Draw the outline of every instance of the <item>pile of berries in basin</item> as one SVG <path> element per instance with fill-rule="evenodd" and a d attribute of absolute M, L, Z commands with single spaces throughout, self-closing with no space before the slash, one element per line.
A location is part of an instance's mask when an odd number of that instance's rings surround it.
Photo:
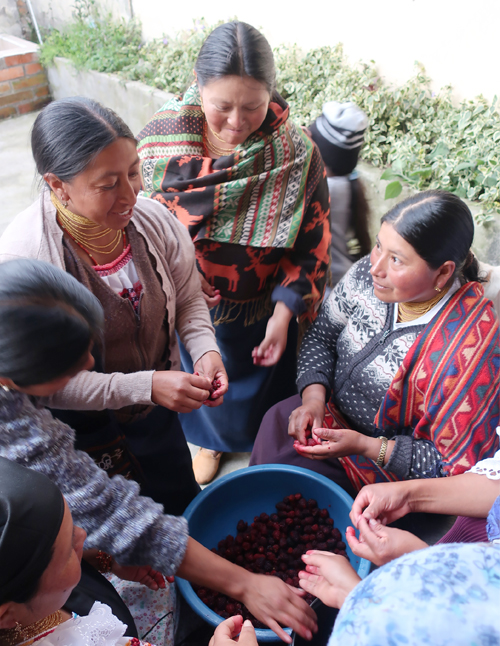
<path fill-rule="evenodd" d="M 342 488 L 324 476 L 307 469 L 291 465 L 269 464 L 241 469 L 218 478 L 195 497 L 183 514 L 189 524 L 189 535 L 209 549 L 219 550 L 219 542 L 224 557 L 234 558 L 234 562 L 240 564 L 243 556 L 243 567 L 251 568 L 260 567 L 267 576 L 277 575 L 296 584 L 297 570 L 305 567 L 297 550 L 317 549 L 325 543 L 327 550 L 347 552 L 351 563 L 362 579 L 369 573 L 370 563 L 352 553 L 348 545 L 342 549 L 346 527 L 351 524 L 349 516 L 353 500 Z M 219 613 L 235 614 L 239 612 L 246 616 L 243 607 L 238 601 L 226 599 L 223 607 L 222 596 L 205 588 L 199 589 L 202 599 L 197 595 L 190 582 L 177 577 L 179 590 L 192 609 L 204 620 L 215 627 L 224 619 Z M 281 642 L 279 637 L 268 628 L 261 628 L 255 623 L 258 644 Z M 317 501 L 317 511 L 309 510 L 309 502 Z M 276 555 L 276 560 L 265 558 L 271 553 Z M 250 544 L 250 550 L 243 549 L 243 543 Z M 227 542 L 227 535 L 234 536 L 233 541 Z M 295 499 L 296 492 L 302 493 L 299 500 Z M 262 525 L 266 526 L 267 533 L 263 534 Z M 298 502 L 303 496 L 306 502 Z M 247 534 L 250 540 L 244 540 Z M 290 495 L 294 498 L 291 504 Z"/>
<path fill-rule="evenodd" d="M 286 496 L 276 504 L 276 512 L 269 514 L 263 512 L 249 524 L 243 520 L 239 520 L 234 533 L 219 541 L 217 547 L 211 548 L 214 553 L 255 573 L 278 577 L 290 586 L 299 587 L 298 572 L 306 567 L 300 557 L 307 551 L 313 549 L 328 551 L 347 557 L 346 545 L 339 529 L 334 526 L 334 522 L 327 508 L 320 509 L 315 499 L 306 499 L 300 492 Z M 252 621 L 255 627 L 265 628 L 241 603 L 222 594 L 204 587 L 194 586 L 195 591 L 202 602 L 223 618 L 238 614 Z M 310 603 L 314 598 L 307 594 L 306 599 Z"/>

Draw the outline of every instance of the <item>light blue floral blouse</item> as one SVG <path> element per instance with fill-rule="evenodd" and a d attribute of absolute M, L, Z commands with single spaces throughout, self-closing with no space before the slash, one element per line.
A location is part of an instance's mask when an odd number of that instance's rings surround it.
<path fill-rule="evenodd" d="M 347 598 L 339 613 L 328 646 L 500 646 L 500 544 L 470 543 L 464 544 L 442 544 L 408 554 L 378 569 L 357 585 Z"/>

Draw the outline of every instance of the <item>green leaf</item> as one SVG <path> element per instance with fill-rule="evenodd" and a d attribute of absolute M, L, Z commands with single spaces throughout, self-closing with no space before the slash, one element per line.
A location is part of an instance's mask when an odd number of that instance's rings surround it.
<path fill-rule="evenodd" d="M 497 176 L 494 174 L 485 178 L 483 184 L 489 187 L 496 187 L 498 184 L 498 180 Z"/>
<path fill-rule="evenodd" d="M 409 178 L 412 179 L 417 178 L 426 179 L 430 177 L 432 175 L 433 169 L 429 167 L 421 169 L 419 169 L 413 171 L 409 174 Z"/>
<path fill-rule="evenodd" d="M 449 154 L 450 153 L 450 149 L 443 142 L 439 142 L 433 151 L 431 152 L 429 156 L 429 160 L 432 160 L 437 158 L 438 157 L 442 157 L 446 158 Z"/>
<path fill-rule="evenodd" d="M 470 161 L 472 162 L 463 162 L 459 164 L 454 168 L 454 172 L 459 172 L 463 170 L 472 169 L 470 168 L 475 168 L 477 165 L 475 161 Z"/>
<path fill-rule="evenodd" d="M 386 180 L 391 180 L 396 179 L 400 177 L 400 174 L 395 172 L 390 168 L 388 168 L 381 174 L 381 179 Z"/>
<path fill-rule="evenodd" d="M 386 186 L 385 195 L 385 200 L 390 199 L 398 197 L 402 191 L 402 185 L 400 181 L 396 180 L 396 181 L 391 182 Z"/>

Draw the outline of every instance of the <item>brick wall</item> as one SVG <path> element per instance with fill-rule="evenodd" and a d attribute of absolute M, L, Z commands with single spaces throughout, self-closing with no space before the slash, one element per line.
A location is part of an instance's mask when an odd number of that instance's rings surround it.
<path fill-rule="evenodd" d="M 40 64 L 37 52 L 14 55 L 0 59 L 0 120 L 15 115 L 21 115 L 42 108 L 51 100 L 48 82 L 45 71 Z"/>

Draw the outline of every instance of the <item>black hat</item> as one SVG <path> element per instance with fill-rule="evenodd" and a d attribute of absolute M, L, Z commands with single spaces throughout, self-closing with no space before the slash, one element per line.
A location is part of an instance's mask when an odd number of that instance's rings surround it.
<path fill-rule="evenodd" d="M 4 458 L 0 458 L 0 604 L 13 600 L 41 577 L 52 557 L 54 544 L 60 529 L 64 513 L 64 499 L 56 485 L 45 475 Z"/>
<path fill-rule="evenodd" d="M 368 124 L 368 119 L 366 115 L 358 106 L 351 102 L 344 103 L 330 102 L 323 105 L 323 112 L 310 127 L 311 137 L 318 146 L 325 164 L 331 170 L 334 175 L 341 176 L 350 174 L 356 166 L 360 150 L 364 142 L 364 133 Z"/>

